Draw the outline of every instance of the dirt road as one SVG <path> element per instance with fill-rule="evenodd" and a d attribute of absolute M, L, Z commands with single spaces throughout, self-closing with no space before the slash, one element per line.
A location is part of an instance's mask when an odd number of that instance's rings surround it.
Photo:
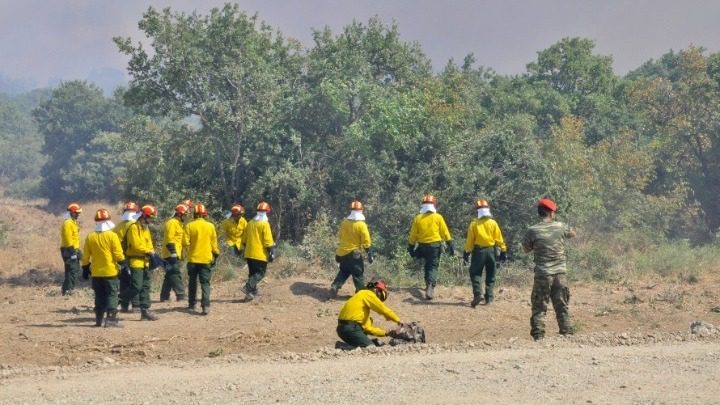
<path fill-rule="evenodd" d="M 398 347 L 346 354 L 327 351 L 293 360 L 277 356 L 269 361 L 241 359 L 237 357 L 168 364 L 121 366 L 112 365 L 87 367 L 81 370 L 52 369 L 44 375 L 19 376 L 0 380 L 3 403 L 95 403 L 107 401 L 113 403 L 328 403 L 334 404 L 383 402 L 403 404 L 426 403 L 583 403 L 606 404 L 639 403 L 720 403 L 720 366 L 720 344 L 716 342 L 661 343 L 648 345 L 586 348 L 555 339 L 527 347 L 493 350 L 483 350 L 467 347 L 452 348 L 426 347 L 412 353 Z"/>

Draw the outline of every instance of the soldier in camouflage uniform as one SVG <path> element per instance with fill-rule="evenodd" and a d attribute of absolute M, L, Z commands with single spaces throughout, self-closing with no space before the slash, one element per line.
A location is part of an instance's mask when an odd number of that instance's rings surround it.
<path fill-rule="evenodd" d="M 558 208 L 555 202 L 548 198 L 541 198 L 538 203 L 538 213 L 541 218 L 541 222 L 529 228 L 522 242 L 525 253 L 533 251 L 535 264 L 534 273 L 534 282 L 531 297 L 532 306 L 531 327 L 531 335 L 536 340 L 542 339 L 545 334 L 545 324 L 544 320 L 547 309 L 547 304 L 551 299 L 556 315 L 560 335 L 573 334 L 568 308 L 570 293 L 567 285 L 566 268 L 565 240 L 575 236 L 575 231 L 565 224 L 554 219 Z"/>

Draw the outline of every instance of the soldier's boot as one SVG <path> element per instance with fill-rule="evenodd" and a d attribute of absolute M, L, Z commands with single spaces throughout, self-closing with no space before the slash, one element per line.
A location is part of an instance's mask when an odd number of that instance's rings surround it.
<path fill-rule="evenodd" d="M 483 296 L 479 294 L 475 295 L 474 296 L 474 297 L 470 304 L 472 308 L 474 308 L 478 305 L 479 305 L 483 298 Z"/>
<path fill-rule="evenodd" d="M 339 288 L 338 288 L 335 286 L 331 286 L 329 290 L 329 297 L 332 298 L 336 298 L 338 295 Z"/>
<path fill-rule="evenodd" d="M 97 327 L 101 327 L 103 323 L 104 313 L 105 312 L 101 311 L 96 310 L 95 313 L 95 326 Z"/>
<path fill-rule="evenodd" d="M 432 300 L 434 297 L 434 286 L 431 284 L 427 284 L 425 292 L 425 298 L 428 300 Z"/>
<path fill-rule="evenodd" d="M 139 319 L 144 320 L 155 321 L 159 319 L 160 318 L 148 309 L 142 309 L 141 312 L 141 318 Z"/>
<path fill-rule="evenodd" d="M 117 310 L 109 310 L 107 313 L 107 317 L 105 321 L 105 327 L 121 328 L 122 326 L 119 321 L 117 317 Z"/>
<path fill-rule="evenodd" d="M 202 307 L 202 310 L 201 315 L 205 316 L 209 315 L 210 311 L 210 307 Z"/>
<path fill-rule="evenodd" d="M 486 285 L 485 296 L 484 295 L 485 301 L 485 305 L 491 304 L 494 300 L 493 287 L 492 285 Z"/>

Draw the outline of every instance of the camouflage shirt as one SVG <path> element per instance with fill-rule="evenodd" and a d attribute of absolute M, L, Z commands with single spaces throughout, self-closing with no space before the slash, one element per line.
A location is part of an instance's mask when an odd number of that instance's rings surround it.
<path fill-rule="evenodd" d="M 575 235 L 569 226 L 561 222 L 552 220 L 542 220 L 544 221 L 530 227 L 523 238 L 522 245 L 526 252 L 533 251 L 534 253 L 535 271 L 547 274 L 555 274 L 566 273 L 565 240 Z"/>

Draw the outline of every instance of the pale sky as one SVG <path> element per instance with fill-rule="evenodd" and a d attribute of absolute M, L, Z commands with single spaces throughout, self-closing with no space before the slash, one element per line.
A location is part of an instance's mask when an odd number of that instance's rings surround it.
<path fill-rule="evenodd" d="M 474 52 L 479 65 L 487 66 L 502 74 L 524 73 L 526 64 L 536 59 L 537 53 L 565 37 L 580 36 L 595 40 L 597 53 L 613 56 L 615 73 L 623 74 L 652 58 L 657 58 L 671 49 L 677 51 L 691 45 L 702 46 L 713 52 L 720 51 L 720 1 L 712 0 L 525 0 L 335 0 L 247 0 L 236 2 L 249 14 L 258 13 L 259 18 L 282 32 L 285 36 L 297 38 L 307 47 L 311 47 L 311 29 L 328 26 L 336 33 L 354 19 L 364 22 L 376 14 L 388 23 L 395 19 L 404 40 L 418 42 L 438 70 L 452 57 L 459 63 L 466 54 Z M 206 0 L 0 0 L 0 76 L 14 80 L 29 79 L 42 86 L 52 79 L 86 79 L 104 69 L 125 70 L 127 59 L 118 52 L 111 38 L 118 35 L 140 40 L 137 23 L 149 5 L 162 9 L 167 6 L 179 11 L 204 13 L 212 7 L 220 7 L 226 1 Z"/>

